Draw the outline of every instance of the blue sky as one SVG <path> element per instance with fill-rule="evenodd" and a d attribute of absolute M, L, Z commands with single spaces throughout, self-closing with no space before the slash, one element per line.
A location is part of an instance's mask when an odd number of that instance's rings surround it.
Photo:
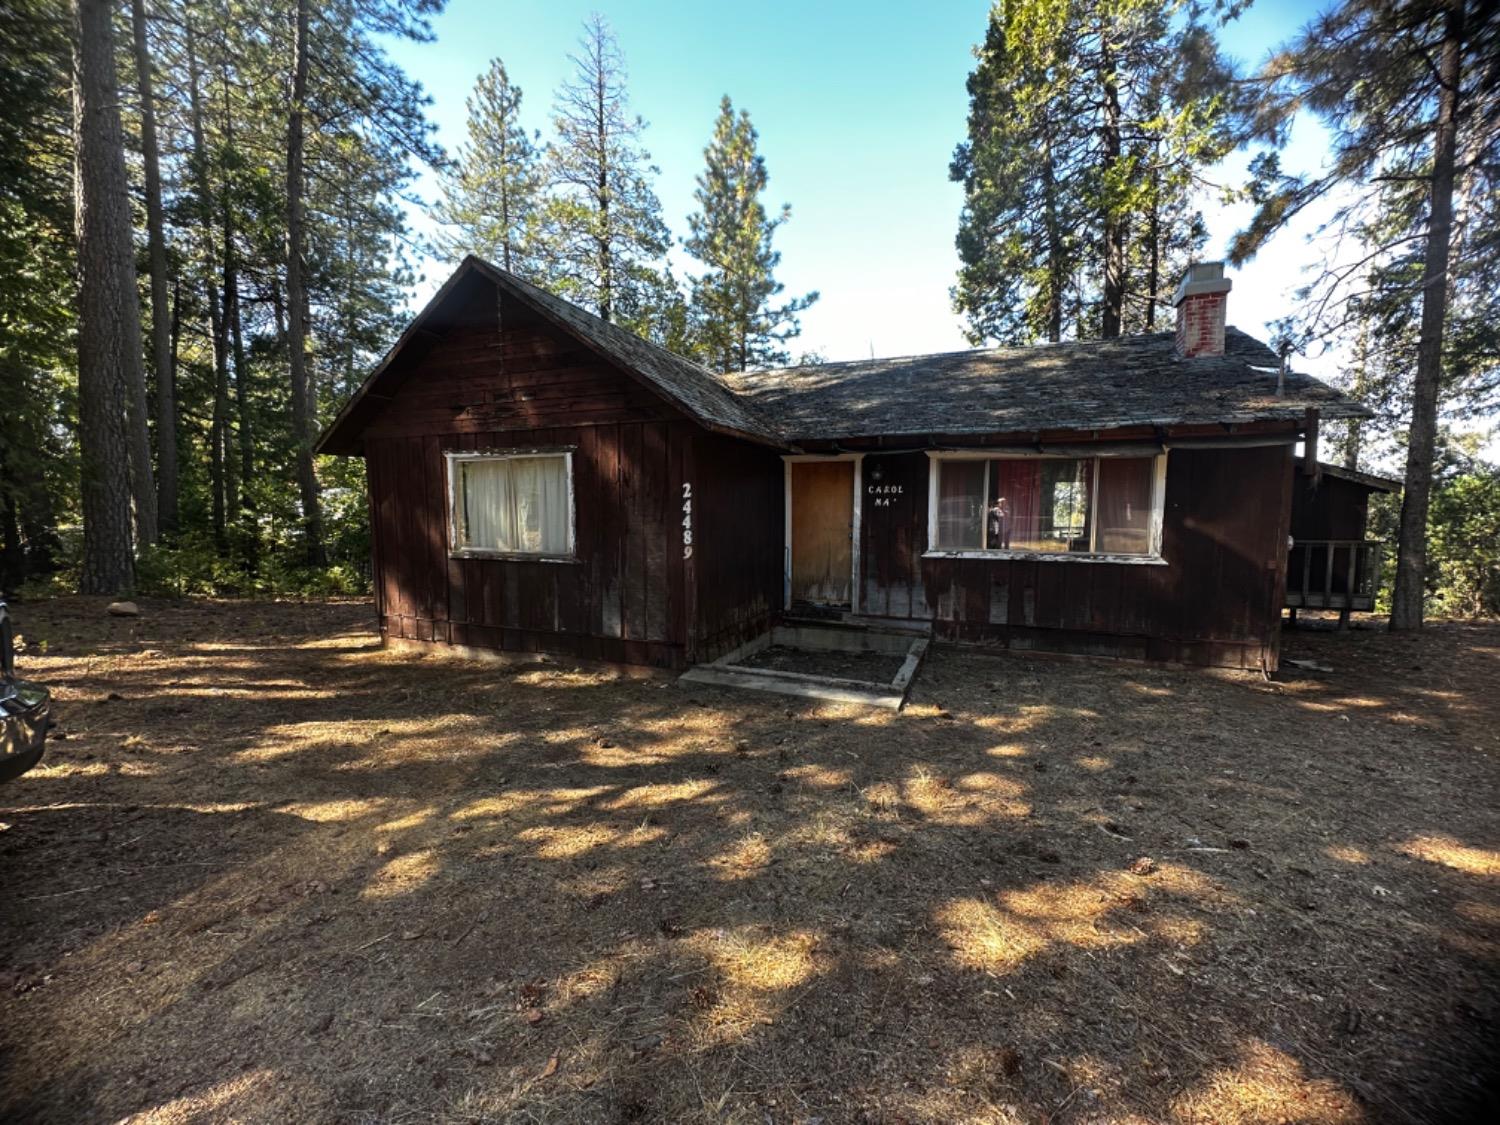
<path fill-rule="evenodd" d="M 627 59 L 632 107 L 650 123 L 644 139 L 661 171 L 656 184 L 667 220 L 678 236 L 684 235 L 696 176 L 721 94 L 752 113 L 770 176 L 768 204 L 791 203 L 794 217 L 777 235 L 788 294 L 818 289 L 823 297 L 804 317 L 800 347 L 840 359 L 949 350 L 967 347 L 948 295 L 958 265 L 953 243 L 962 192 L 946 178 L 952 151 L 964 134 L 967 100 L 964 83 L 985 28 L 988 0 L 929 0 L 923 3 L 884 4 L 838 0 L 736 4 L 678 0 L 452 0 L 435 25 L 436 43 L 396 45 L 394 56 L 429 92 L 440 141 L 451 151 L 465 138 L 465 96 L 491 57 L 500 56 L 525 94 L 523 113 L 529 127 L 548 133 L 552 92 L 571 70 L 568 61 L 586 14 L 597 9 L 611 22 Z M 1290 310 L 1301 269 L 1313 256 L 1305 241 L 1315 217 L 1279 235 L 1254 262 L 1236 273 L 1229 320 L 1256 333 Z M 1314 14 L 1310 5 L 1286 0 L 1260 0 L 1223 36 L 1228 49 L 1248 64 L 1257 62 Z M 1315 165 L 1323 158 L 1322 130 L 1312 123 L 1299 128 L 1283 161 L 1289 167 Z M 1248 211 L 1211 205 L 1209 255 L 1219 256 Z M 412 297 L 420 303 L 442 280 L 441 269 L 430 265 Z M 1326 376 L 1337 370 L 1337 356 L 1306 357 L 1300 367 Z M 1213 174 L 1227 183 L 1240 179 L 1247 158 L 1239 154 Z M 435 191 L 428 179 L 419 190 L 430 199 Z"/>

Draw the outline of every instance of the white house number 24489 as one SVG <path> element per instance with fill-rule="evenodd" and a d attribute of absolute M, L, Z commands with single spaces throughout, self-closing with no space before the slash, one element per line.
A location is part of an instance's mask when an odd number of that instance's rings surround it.
<path fill-rule="evenodd" d="M 692 487 L 691 482 L 682 482 L 682 525 L 683 559 L 690 559 L 693 555 Z"/>

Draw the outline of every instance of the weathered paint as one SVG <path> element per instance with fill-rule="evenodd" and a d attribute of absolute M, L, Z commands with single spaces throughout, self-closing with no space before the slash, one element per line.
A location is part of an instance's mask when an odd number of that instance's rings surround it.
<path fill-rule="evenodd" d="M 1034 559 L 923 558 L 927 535 L 928 459 L 921 451 L 882 455 L 872 448 L 866 454 L 867 479 L 877 465 L 885 492 L 865 496 L 861 581 L 863 610 L 869 615 L 933 621 L 937 637 L 1000 647 L 1255 668 L 1275 663 L 1291 477 L 1290 446 L 1231 450 L 1174 450 L 1168 457 L 1161 565 Z"/>
<path fill-rule="evenodd" d="M 360 436 L 369 471 L 376 605 L 387 637 L 516 652 L 544 651 L 617 662 L 672 667 L 715 658 L 765 631 L 783 610 L 787 569 L 785 469 L 781 450 L 712 432 L 553 324 L 519 309 L 497 309 L 493 290 L 478 292 L 428 329 L 386 385 Z M 1291 508 L 1291 447 L 1173 450 L 1168 457 L 1161 565 L 1019 559 L 927 558 L 928 458 L 920 447 L 888 454 L 874 441 L 865 443 L 852 553 L 858 581 L 851 597 L 862 614 L 933 622 L 936 637 L 982 645 L 1253 668 L 1275 667 Z M 456 451 L 562 447 L 573 450 L 576 557 L 564 562 L 454 557 L 449 545 L 446 454 Z M 995 435 L 971 444 L 1025 440 L 1027 435 Z M 1078 442 L 1112 438 L 1106 433 L 1063 435 Z"/>

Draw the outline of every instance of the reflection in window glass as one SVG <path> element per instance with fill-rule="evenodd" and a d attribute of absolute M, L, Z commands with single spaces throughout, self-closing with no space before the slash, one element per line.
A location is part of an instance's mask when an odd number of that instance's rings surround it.
<path fill-rule="evenodd" d="M 1155 457 L 1133 458 L 1052 458 L 936 459 L 937 483 L 936 549 L 944 550 L 986 549 L 1054 553 L 1150 554 L 1155 475 Z"/>
<path fill-rule="evenodd" d="M 938 492 L 938 542 L 947 549 L 976 549 L 984 547 L 984 486 L 987 464 L 983 461 L 942 461 Z"/>

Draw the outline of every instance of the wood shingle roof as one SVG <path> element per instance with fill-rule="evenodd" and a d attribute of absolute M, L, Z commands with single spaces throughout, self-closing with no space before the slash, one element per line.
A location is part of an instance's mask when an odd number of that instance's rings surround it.
<path fill-rule="evenodd" d="M 417 317 L 320 438 L 320 453 L 360 453 L 362 432 L 389 399 L 380 387 L 393 371 L 395 360 L 466 277 L 482 276 L 678 406 L 709 429 L 786 449 L 801 442 L 894 436 L 1036 433 L 1040 431 L 1301 420 L 1311 408 L 1328 418 L 1365 417 L 1368 410 L 1313 377 L 1289 371 L 1278 395 L 1277 357 L 1268 346 L 1235 328 L 1227 328 L 1225 355 L 1184 359 L 1176 354 L 1172 332 L 1038 346 L 982 349 L 927 355 L 818 364 L 720 375 L 600 318 L 472 255 Z"/>
<path fill-rule="evenodd" d="M 725 382 L 771 417 L 788 441 L 926 434 L 979 434 L 1302 419 L 1309 408 L 1317 408 L 1325 418 L 1366 417 L 1367 410 L 1313 377 L 1289 371 L 1282 394 L 1277 394 L 1278 357 L 1269 347 L 1237 329 L 1228 328 L 1224 356 L 1183 359 L 1175 353 L 1173 332 L 1059 344 L 985 349 L 907 357 L 802 366 L 724 376 Z"/>

